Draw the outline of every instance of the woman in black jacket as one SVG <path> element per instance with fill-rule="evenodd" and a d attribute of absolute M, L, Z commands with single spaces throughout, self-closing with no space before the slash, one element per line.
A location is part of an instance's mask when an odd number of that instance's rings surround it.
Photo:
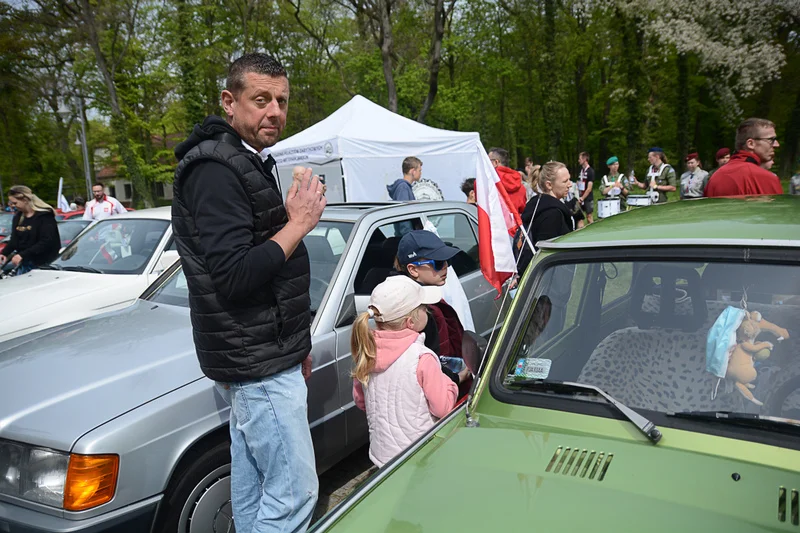
<path fill-rule="evenodd" d="M 19 185 L 12 187 L 9 191 L 8 204 L 17 211 L 13 219 L 11 237 L 0 255 L 0 266 L 5 266 L 9 260 L 17 270 L 18 274 L 23 273 L 33 268 L 50 263 L 57 257 L 60 247 L 60 240 L 55 215 L 53 208 L 43 201 L 27 187 Z"/>
<path fill-rule="evenodd" d="M 565 165 L 559 162 L 548 162 L 540 168 L 537 175 L 531 176 L 541 192 L 529 200 L 522 215 L 522 225 L 514 238 L 514 249 L 519 258 L 518 265 L 518 272 L 522 276 L 533 257 L 533 252 L 530 245 L 536 246 L 539 241 L 554 238 L 570 232 L 574 229 L 572 215 L 562 200 L 567 194 L 572 184 L 569 172 Z M 529 239 L 524 239 L 523 231 L 527 232 Z"/>

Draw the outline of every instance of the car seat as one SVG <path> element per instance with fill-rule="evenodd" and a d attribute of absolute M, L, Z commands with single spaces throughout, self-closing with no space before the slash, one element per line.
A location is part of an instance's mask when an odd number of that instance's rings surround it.
<path fill-rule="evenodd" d="M 665 264 L 651 264 L 644 266 L 634 282 L 631 298 L 630 317 L 636 325 L 619 329 L 611 333 L 597 345 L 578 377 L 578 381 L 597 386 L 628 406 L 665 412 L 674 412 L 694 410 L 741 410 L 742 398 L 737 399 L 732 391 L 721 391 L 714 401 L 710 396 L 717 379 L 705 370 L 705 357 L 708 314 L 699 275 L 695 269 Z M 663 295 L 677 295 L 668 298 Z"/>

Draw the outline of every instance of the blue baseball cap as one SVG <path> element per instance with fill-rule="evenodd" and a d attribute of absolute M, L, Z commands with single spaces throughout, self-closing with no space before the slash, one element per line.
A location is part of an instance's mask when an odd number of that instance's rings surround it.
<path fill-rule="evenodd" d="M 424 258 L 439 261 L 448 261 L 461 251 L 456 247 L 447 246 L 435 233 L 425 230 L 415 230 L 408 233 L 402 237 L 398 245 L 398 250 L 397 254 L 398 260 L 401 264 L 407 264 Z"/>

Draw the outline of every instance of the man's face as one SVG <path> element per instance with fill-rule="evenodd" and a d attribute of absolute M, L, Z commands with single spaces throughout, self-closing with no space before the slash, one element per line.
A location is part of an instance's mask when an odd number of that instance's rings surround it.
<path fill-rule="evenodd" d="M 527 161 L 525 164 L 525 170 L 526 174 L 530 174 L 531 171 L 533 167 L 533 163 L 531 161 Z"/>
<path fill-rule="evenodd" d="M 93 186 L 92 189 L 93 194 L 94 198 L 98 201 L 102 200 L 104 196 L 104 191 L 103 187 L 99 186 Z"/>
<path fill-rule="evenodd" d="M 420 165 L 420 166 L 414 169 L 412 169 L 411 174 L 412 177 L 415 182 L 420 180 L 422 175 L 422 165 Z"/>
<path fill-rule="evenodd" d="M 289 83 L 287 77 L 275 77 L 248 72 L 244 75 L 245 86 L 237 96 L 226 90 L 222 92 L 222 102 L 230 124 L 234 128 L 244 141 L 258 151 L 273 145 L 278 141 L 285 126 L 288 108 L 289 90 Z"/>
<path fill-rule="evenodd" d="M 759 133 L 756 138 L 747 140 L 747 147 L 759 157 L 762 163 L 770 161 L 774 158 L 774 149 L 779 146 L 776 137 L 775 129 L 771 127 L 769 128 L 759 128 Z"/>
<path fill-rule="evenodd" d="M 699 161 L 698 160 L 693 158 L 694 159 L 691 159 L 686 162 L 687 168 L 689 172 L 693 172 L 697 169 L 699 165 Z"/>
<path fill-rule="evenodd" d="M 579 165 L 582 167 L 584 166 L 586 162 L 584 158 L 583 157 L 579 155 L 578 160 Z"/>
<path fill-rule="evenodd" d="M 652 166 L 653 165 L 660 166 L 661 160 L 659 155 L 655 152 L 649 152 L 648 155 L 648 160 Z"/>
<path fill-rule="evenodd" d="M 730 154 L 728 154 L 719 159 L 717 159 L 717 162 L 718 166 L 722 166 L 729 162 L 730 158 Z"/>
<path fill-rule="evenodd" d="M 498 158 L 497 154 L 493 152 L 489 152 L 489 157 L 493 167 L 497 168 L 500 164 L 500 160 Z"/>
<path fill-rule="evenodd" d="M 467 198 L 467 203 L 472 204 L 476 204 L 477 202 L 475 192 L 474 190 L 470 191 L 469 192 Z"/>

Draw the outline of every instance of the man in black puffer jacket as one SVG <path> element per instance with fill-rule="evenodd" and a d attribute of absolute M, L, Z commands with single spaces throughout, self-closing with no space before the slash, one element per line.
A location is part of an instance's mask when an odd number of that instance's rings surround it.
<path fill-rule="evenodd" d="M 301 240 L 317 223 L 326 203 L 320 182 L 309 170 L 288 192 L 285 207 L 274 172 L 275 160 L 264 150 L 276 143 L 285 125 L 290 86 L 283 65 L 266 54 L 248 54 L 232 63 L 221 97 L 227 120 L 211 116 L 174 150 L 179 161 L 175 176 L 172 221 L 176 242 L 188 286 L 193 335 L 200 366 L 230 405 L 232 507 L 238 532 L 305 531 L 312 517 L 318 489 L 313 448 L 307 420 L 307 391 L 301 368 L 310 370 L 310 339 L 309 259 Z"/>

